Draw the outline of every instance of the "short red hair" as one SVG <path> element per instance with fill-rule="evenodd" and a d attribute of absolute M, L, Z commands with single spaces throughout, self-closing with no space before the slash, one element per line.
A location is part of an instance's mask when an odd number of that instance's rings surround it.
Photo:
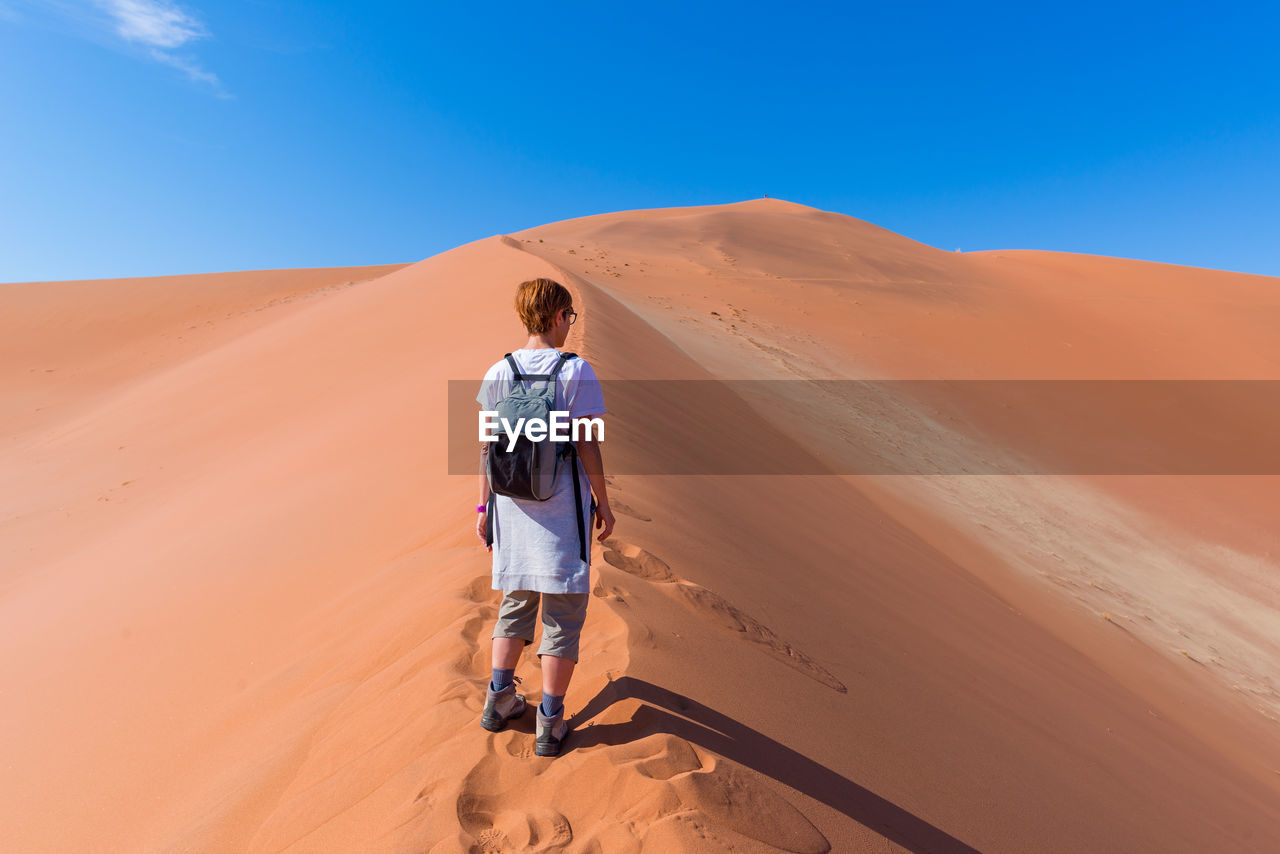
<path fill-rule="evenodd" d="M 549 278 L 539 278 L 523 282 L 518 287 L 515 299 L 515 309 L 529 334 L 537 334 L 549 331 L 556 316 L 562 309 L 572 309 L 572 297 L 569 291 L 561 284 Z"/>

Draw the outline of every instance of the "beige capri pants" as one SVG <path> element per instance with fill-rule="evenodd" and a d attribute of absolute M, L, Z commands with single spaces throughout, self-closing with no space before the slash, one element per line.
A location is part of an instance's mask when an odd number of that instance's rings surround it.
<path fill-rule="evenodd" d="M 498 617 L 492 638 L 519 638 L 524 640 L 526 646 L 532 643 L 541 600 L 542 641 L 537 652 L 537 656 L 550 655 L 571 659 L 577 663 L 579 656 L 579 639 L 586 612 L 589 597 L 588 593 L 540 593 L 535 590 L 506 591 L 500 604 Z"/>

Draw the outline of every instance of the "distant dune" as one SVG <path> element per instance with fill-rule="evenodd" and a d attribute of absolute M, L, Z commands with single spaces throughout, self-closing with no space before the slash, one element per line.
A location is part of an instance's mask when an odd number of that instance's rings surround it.
<path fill-rule="evenodd" d="M 943 252 L 857 219 L 767 197 L 728 205 L 608 213 L 486 238 L 408 265 L 0 285 L 0 681 L 1 851 L 289 852 L 1280 851 L 1280 477 L 1271 475 L 610 475 L 615 536 L 593 547 L 594 592 L 567 706 L 574 731 L 557 759 L 532 756 L 532 714 L 498 735 L 478 727 L 498 593 L 490 589 L 489 557 L 472 532 L 476 477 L 447 474 L 447 380 L 470 379 L 527 339 L 511 307 L 516 283 L 546 274 L 569 286 L 581 315 L 567 343 L 608 379 L 1280 379 L 1280 279 L 1105 257 L 1034 251 Z M 904 398 L 889 412 L 759 408 L 795 452 L 822 455 L 845 417 L 883 428 L 906 451 L 929 452 L 951 425 Z M 627 432 L 702 429 L 687 451 L 696 458 L 722 440 L 704 408 L 655 407 L 603 452 L 616 473 L 643 468 Z M 532 646 L 517 670 L 531 699 L 541 688 Z"/>

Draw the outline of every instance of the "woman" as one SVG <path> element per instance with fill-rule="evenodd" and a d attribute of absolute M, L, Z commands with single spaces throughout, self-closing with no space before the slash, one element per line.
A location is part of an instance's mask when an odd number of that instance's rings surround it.
<path fill-rule="evenodd" d="M 600 527 L 599 541 L 611 535 L 615 520 L 609 506 L 598 441 L 584 430 L 576 443 L 578 475 L 594 495 L 594 508 L 585 504 L 575 507 L 573 469 L 561 473 L 551 497 L 544 502 L 494 495 L 493 546 L 493 588 L 504 592 L 492 638 L 492 676 L 480 725 L 491 731 L 501 730 L 509 719 L 521 716 L 526 709 L 526 697 L 516 692 L 514 670 L 524 646 L 531 644 L 541 604 L 542 640 L 538 650 L 543 676 L 543 691 L 537 714 L 536 755 L 556 756 L 567 733 L 563 701 L 578 658 L 579 637 L 589 599 L 590 546 L 584 550 L 579 539 L 579 513 L 585 532 Z M 553 279 L 539 278 L 518 285 L 514 307 L 530 336 L 524 348 L 511 352 L 521 374 L 548 374 L 556 364 L 576 316 L 569 291 Z M 567 411 L 571 420 L 606 413 L 600 385 L 591 366 L 579 356 L 565 361 L 555 381 L 554 410 Z M 484 410 L 492 410 L 509 393 L 516 378 L 505 356 L 489 368 L 476 399 Z M 490 444 L 483 441 L 476 534 L 485 542 L 490 489 L 483 460 Z"/>

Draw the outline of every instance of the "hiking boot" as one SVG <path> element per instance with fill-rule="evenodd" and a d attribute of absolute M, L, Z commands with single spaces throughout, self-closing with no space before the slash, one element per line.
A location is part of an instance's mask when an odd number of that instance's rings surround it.
<path fill-rule="evenodd" d="M 537 709 L 537 735 L 534 753 L 538 756 L 555 756 L 559 754 L 562 742 L 567 736 L 569 728 L 564 719 L 564 709 L 563 704 L 555 716 L 548 717 L 541 712 L 541 703 Z"/>
<path fill-rule="evenodd" d="M 526 697 L 516 692 L 516 683 L 521 682 L 521 678 L 514 675 L 512 683 L 500 691 L 494 691 L 491 682 L 487 684 L 485 704 L 481 719 L 481 727 L 496 733 L 504 728 L 508 720 L 522 716 L 527 708 Z"/>

